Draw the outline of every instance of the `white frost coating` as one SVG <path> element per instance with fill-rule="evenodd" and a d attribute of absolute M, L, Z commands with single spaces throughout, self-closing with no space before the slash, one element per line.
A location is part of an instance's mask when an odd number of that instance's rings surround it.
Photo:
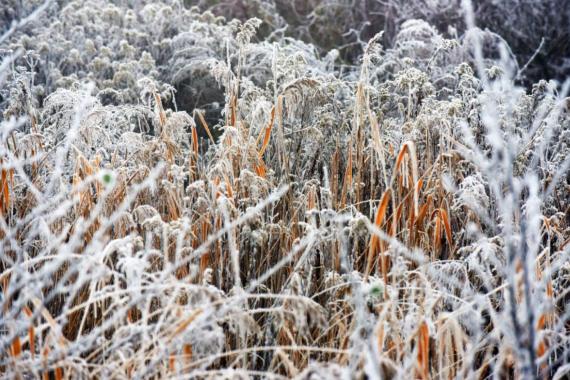
<path fill-rule="evenodd" d="M 555 0 L 519 1 L 355 1 L 349 5 L 333 0 L 288 3 L 282 0 L 237 2 L 201 0 L 191 9 L 182 0 L 82 1 L 7 0 L 0 3 L 0 205 L 0 378 L 224 378 L 373 379 L 499 378 L 511 373 L 521 378 L 562 378 L 568 371 L 570 236 L 568 170 L 570 166 L 570 83 L 540 80 L 540 72 L 559 76 L 567 68 L 564 32 L 553 29 L 565 10 L 550 11 Z"/>

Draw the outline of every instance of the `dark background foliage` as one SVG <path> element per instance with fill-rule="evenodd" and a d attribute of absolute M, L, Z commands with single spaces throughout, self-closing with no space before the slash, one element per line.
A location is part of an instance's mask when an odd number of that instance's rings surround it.
<path fill-rule="evenodd" d="M 380 31 L 384 31 L 384 44 L 391 48 L 403 21 L 415 18 L 424 20 L 438 28 L 439 32 L 450 37 L 460 36 L 466 30 L 460 0 L 328 0 L 208 1 L 185 0 L 187 6 L 197 5 L 203 10 L 209 10 L 228 19 L 237 18 L 244 20 L 251 17 L 258 17 L 275 27 L 288 26 L 284 34 L 313 43 L 324 52 L 340 47 L 342 57 L 348 62 L 353 62 L 362 54 L 361 44 Z M 521 77 L 526 85 L 542 79 L 556 79 L 562 82 L 570 75 L 570 0 L 507 0 L 503 1 L 480 0 L 473 2 L 477 26 L 483 29 L 488 29 L 503 37 L 516 56 L 521 68 L 538 52 Z M 272 29 L 268 28 L 265 33 L 270 33 Z"/>

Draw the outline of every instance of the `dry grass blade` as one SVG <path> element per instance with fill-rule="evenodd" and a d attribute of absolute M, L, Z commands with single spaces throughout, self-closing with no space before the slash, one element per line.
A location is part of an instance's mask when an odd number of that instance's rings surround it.
<path fill-rule="evenodd" d="M 433 254 L 435 259 L 435 254 L 440 252 L 441 248 L 441 236 L 442 232 L 441 223 L 441 218 L 439 214 L 440 213 L 435 212 L 435 222 L 434 235 L 433 244 L 434 250 Z"/>
<path fill-rule="evenodd" d="M 414 192 L 418 194 L 419 197 L 419 194 L 423 186 L 424 182 L 424 180 L 425 179 L 421 178 L 416 182 L 415 190 L 416 191 Z"/>
<path fill-rule="evenodd" d="M 164 110 L 160 96 L 155 92 L 154 93 L 154 97 L 160 124 L 163 128 L 166 124 L 166 114 Z"/>
<path fill-rule="evenodd" d="M 341 208 L 342 210 L 346 206 L 348 194 L 352 186 L 352 143 L 349 143 L 347 157 L 347 163 L 344 176 L 342 189 Z"/>
<path fill-rule="evenodd" d="M 380 136 L 380 129 L 377 118 L 372 111 L 370 107 L 369 101 L 367 99 L 366 103 L 368 115 L 370 122 L 373 147 L 380 159 L 382 167 L 385 186 L 389 185 L 387 177 L 386 168 L 386 161 L 383 147 L 382 146 Z M 361 84 L 358 85 L 361 86 Z"/>
<path fill-rule="evenodd" d="M 35 332 L 34 327 L 35 326 L 31 325 L 28 330 L 28 334 L 30 353 L 31 351 L 32 360 L 35 356 Z M 23 309 L 26 315 L 30 318 L 30 322 L 34 322 L 31 319 L 33 315 L 32 311 L 26 306 Z"/>
<path fill-rule="evenodd" d="M 39 309 L 43 318 L 47 321 L 51 329 L 51 333 L 57 335 L 57 341 L 62 349 L 65 349 L 67 342 L 66 338 L 61 334 L 61 329 L 56 321 L 49 312 L 43 305 L 41 301 L 35 297 L 31 300 L 37 310 Z"/>
<path fill-rule="evenodd" d="M 546 352 L 548 347 L 547 345 L 546 338 L 544 338 L 540 340 L 537 348 L 537 358 L 541 358 Z M 537 332 L 539 332 L 545 329 L 548 317 L 546 313 L 542 313 L 538 320 L 536 328 Z"/>
<path fill-rule="evenodd" d="M 417 342 L 418 348 L 417 364 L 419 373 L 418 375 L 421 379 L 425 380 L 429 379 L 429 329 L 427 324 L 425 320 L 421 322 L 418 332 L 418 338 Z"/>
<path fill-rule="evenodd" d="M 453 248 L 452 233 L 451 226 L 448 215 L 447 211 L 444 209 L 440 208 L 439 210 L 439 214 L 441 217 L 444 227 L 446 238 L 448 242 L 451 254 L 453 254 Z"/>
<path fill-rule="evenodd" d="M 170 335 L 169 340 L 170 341 L 171 341 L 177 336 L 181 333 L 198 317 L 203 313 L 203 309 L 198 309 L 194 311 L 193 311 L 186 319 L 182 320 Z"/>
<path fill-rule="evenodd" d="M 206 121 L 204 117 L 200 111 L 196 111 L 196 113 L 198 116 L 198 118 L 202 126 L 203 127 L 212 143 L 213 144 L 215 144 L 215 140 Z"/>
<path fill-rule="evenodd" d="M 379 321 L 375 329 L 376 340 L 377 344 L 378 352 L 383 353 L 384 349 L 385 337 L 385 331 L 383 321 Z"/>
<path fill-rule="evenodd" d="M 416 220 L 416 224 L 417 226 L 421 226 L 422 223 L 425 218 L 426 215 L 429 207 L 430 205 L 430 197 L 432 196 L 428 196 L 428 199 L 425 204 L 421 206 L 420 212 Z"/>
<path fill-rule="evenodd" d="M 405 156 L 408 151 L 408 145 L 406 142 L 402 147 L 399 152 L 396 160 L 394 172 L 394 177 L 399 171 Z"/>
<path fill-rule="evenodd" d="M 4 168 L 1 169 L 0 186 L 0 215 L 6 214 L 10 207 L 11 201 L 10 197 L 9 180 L 9 171 Z M 0 165 L 2 162 L 0 159 Z"/>
<path fill-rule="evenodd" d="M 308 193 L 307 200 L 307 210 L 312 210 L 316 209 L 316 193 L 314 189 L 315 188 L 311 188 Z"/>
<path fill-rule="evenodd" d="M 374 224 L 379 228 L 381 228 L 383 222 L 386 214 L 390 199 L 391 193 L 390 189 L 387 189 L 383 194 L 375 217 Z M 371 234 L 369 245 L 369 250 L 367 260 L 365 276 L 367 280 L 370 273 L 371 273 L 376 254 L 376 250 L 378 246 L 378 236 L 375 234 Z M 381 263 L 383 277 L 386 284 L 388 283 L 387 274 L 387 269 L 385 264 L 385 260 L 384 256 L 381 257 L 382 265 Z"/>
<path fill-rule="evenodd" d="M 266 167 L 263 161 L 259 160 L 261 161 L 257 164 L 254 164 L 254 169 L 257 175 L 262 178 L 266 178 Z"/>
<path fill-rule="evenodd" d="M 197 157 L 199 152 L 199 146 L 197 130 L 195 126 L 192 126 L 191 130 L 192 136 L 192 142 L 193 150 L 195 157 Z"/>
<path fill-rule="evenodd" d="M 275 106 L 273 106 L 271 112 L 270 120 L 266 127 L 258 137 L 257 142 L 256 140 L 256 145 L 258 145 L 260 140 L 263 134 L 263 142 L 258 154 L 260 158 L 261 157 L 262 157 L 269 143 L 271 135 L 271 132 L 273 128 L 275 117 Z"/>
<path fill-rule="evenodd" d="M 423 183 L 423 181 L 420 183 L 418 179 L 418 165 L 416 152 L 415 145 L 412 141 L 406 141 L 403 145 L 399 152 L 396 160 L 395 167 L 392 179 L 393 184 L 396 178 L 397 178 L 397 174 L 401 171 L 401 167 L 403 162 L 406 155 L 409 157 L 411 162 L 412 178 L 413 183 L 417 185 L 414 188 L 413 198 L 414 200 L 414 212 L 417 216 L 419 213 L 419 192 Z M 405 177 L 406 179 L 409 177 Z"/>
<path fill-rule="evenodd" d="M 560 244 L 559 250 L 563 250 L 567 247 L 566 246 L 570 245 L 570 238 L 567 239 L 563 242 Z"/>
<path fill-rule="evenodd" d="M 185 344 L 183 347 L 183 351 L 184 357 L 187 363 L 191 362 L 193 354 L 192 347 L 193 346 L 189 344 Z"/>
<path fill-rule="evenodd" d="M 411 157 L 412 171 L 412 179 L 414 184 L 420 184 L 418 178 L 418 165 L 415 144 L 410 141 L 406 143 Z M 422 186 L 415 186 L 414 191 L 414 211 L 416 215 L 419 211 L 419 191 Z"/>
<path fill-rule="evenodd" d="M 236 127 L 237 117 L 237 97 L 233 94 L 230 98 L 230 116 L 229 125 L 232 126 Z"/>
<path fill-rule="evenodd" d="M 17 358 L 21 355 L 22 351 L 22 347 L 20 339 L 17 335 L 13 340 L 12 342 L 11 349 L 11 354 L 13 358 Z"/>
<path fill-rule="evenodd" d="M 228 177 L 226 176 L 224 176 L 225 185 L 226 185 L 227 196 L 229 199 L 233 199 L 234 197 L 233 187 L 232 186 Z"/>

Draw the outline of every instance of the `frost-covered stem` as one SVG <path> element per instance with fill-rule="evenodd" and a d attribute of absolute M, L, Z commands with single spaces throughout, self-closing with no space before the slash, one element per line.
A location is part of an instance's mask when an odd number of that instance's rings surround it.
<path fill-rule="evenodd" d="M 526 229 L 523 217 L 521 223 L 519 250 L 517 250 L 513 235 L 515 232 L 510 228 L 504 231 L 507 244 L 509 283 L 508 289 L 509 301 L 509 312 L 513 328 L 513 333 L 517 342 L 518 346 L 526 351 L 526 355 L 522 355 L 525 360 L 522 360 L 521 369 L 523 378 L 537 379 L 536 364 L 536 355 L 534 345 L 534 316 L 531 305 L 530 286 L 527 258 L 528 254 L 526 239 Z M 516 264 L 518 258 L 522 268 L 523 283 L 527 313 L 528 333 L 527 339 L 525 342 L 523 329 L 518 320 L 517 315 L 516 284 Z M 513 172 L 513 154 L 510 146 L 507 143 L 504 148 L 508 192 L 512 206 L 510 210 L 514 219 L 516 216 L 516 210 L 519 210 L 519 201 L 514 183 Z M 504 220 L 504 223 L 509 226 L 512 225 L 510 221 Z M 504 215 L 510 219 L 510 215 Z M 506 198 L 505 202 L 510 202 Z"/>
<path fill-rule="evenodd" d="M 528 259 L 528 246 L 526 234 L 527 227 L 525 219 L 522 217 L 521 224 L 521 250 L 520 254 L 523 267 L 523 274 L 524 292 L 527 315 L 527 325 L 528 341 L 526 345 L 528 356 L 528 366 L 527 371 L 529 371 L 531 378 L 537 379 L 536 353 L 535 350 L 535 318 L 532 301 L 531 292 L 531 285 L 529 276 L 530 266 Z"/>
<path fill-rule="evenodd" d="M 234 285 L 237 289 L 242 287 L 241 281 L 239 257 L 239 251 L 236 245 L 234 234 L 234 228 L 229 227 L 231 223 L 229 212 L 228 198 L 223 197 L 220 201 L 224 220 L 224 227 L 227 231 L 227 239 L 230 257 L 234 280 Z"/>

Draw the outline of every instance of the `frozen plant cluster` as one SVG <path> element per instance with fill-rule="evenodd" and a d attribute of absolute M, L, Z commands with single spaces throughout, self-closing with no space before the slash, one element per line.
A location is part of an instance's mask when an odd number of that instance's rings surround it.
<path fill-rule="evenodd" d="M 465 378 L 561 379 L 570 375 L 570 109 L 567 45 L 557 45 L 569 35 L 560 19 L 570 8 L 555 12 L 550 1 L 480 1 L 294 1 L 9 0 L 0 4 L 0 376 L 8 378 L 165 378 L 432 379 Z M 517 21 L 529 28 L 516 35 L 504 26 Z M 497 17 L 508 8 L 508 22 L 499 25 Z"/>

